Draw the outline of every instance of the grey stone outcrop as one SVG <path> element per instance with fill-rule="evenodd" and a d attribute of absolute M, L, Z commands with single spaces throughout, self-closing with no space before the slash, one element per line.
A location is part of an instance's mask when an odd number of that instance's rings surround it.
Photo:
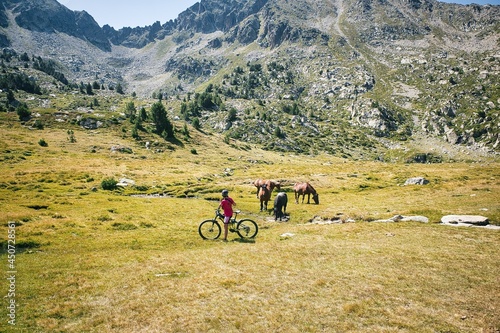
<path fill-rule="evenodd" d="M 415 178 L 411 178 L 407 179 L 404 185 L 425 185 L 429 184 L 429 181 L 423 177 L 413 177 Z"/>
<path fill-rule="evenodd" d="M 476 215 L 446 215 L 441 218 L 441 222 L 444 224 L 466 224 L 484 226 L 489 224 L 489 221 L 487 217 Z"/>

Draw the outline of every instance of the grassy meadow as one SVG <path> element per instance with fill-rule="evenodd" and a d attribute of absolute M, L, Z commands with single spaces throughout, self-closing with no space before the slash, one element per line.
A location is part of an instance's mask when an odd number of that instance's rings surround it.
<path fill-rule="evenodd" d="M 157 152 L 154 146 L 149 150 L 116 130 L 83 131 L 75 127 L 72 139 L 64 128 L 51 127 L 40 131 L 21 127 L 14 114 L 3 113 L 0 125 L 0 195 L 2 252 L 0 258 L 3 273 L 0 332 L 377 332 L 500 332 L 500 231 L 480 228 L 451 227 L 439 225 L 440 217 L 450 214 L 485 215 L 494 224 L 500 224 L 500 165 L 498 161 L 485 159 L 475 163 L 399 164 L 349 161 L 324 155 L 302 156 L 275 153 L 190 129 L 191 138 L 175 149 Z M 232 233 L 229 242 L 203 241 L 196 229 L 202 220 L 212 218 L 223 188 L 228 189 L 245 218 L 253 218 L 259 225 L 259 233 L 254 241 L 241 241 Z M 260 211 L 252 181 L 258 178 L 272 178 L 280 181 L 288 195 L 289 222 L 274 222 L 269 213 Z M 310 181 L 319 193 L 320 205 L 295 204 L 291 187 L 296 181 Z M 431 222 L 378 223 L 373 221 L 398 215 L 426 215 Z M 101 182 L 108 178 L 133 180 L 136 185 L 113 191 L 102 190 Z M 431 183 L 424 186 L 403 186 L 406 178 L 424 176 Z M 9 261 L 8 236 L 15 229 L 15 261 Z M 10 324 L 8 301 L 16 303 L 15 326 Z M 132 154 L 109 151 L 114 144 L 132 148 Z M 311 223 L 312 220 L 338 220 L 346 223 Z M 15 297 L 6 297 L 14 286 Z M 15 284 L 8 280 L 14 270 Z M 44 147 L 39 144 L 41 138 L 48 144 Z"/>

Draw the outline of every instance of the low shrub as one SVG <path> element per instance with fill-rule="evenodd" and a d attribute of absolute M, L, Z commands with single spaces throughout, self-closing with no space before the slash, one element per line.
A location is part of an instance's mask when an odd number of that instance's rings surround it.
<path fill-rule="evenodd" d="M 106 178 L 101 182 L 101 186 L 103 190 L 113 190 L 117 189 L 117 186 L 118 182 L 116 179 L 112 178 Z"/>

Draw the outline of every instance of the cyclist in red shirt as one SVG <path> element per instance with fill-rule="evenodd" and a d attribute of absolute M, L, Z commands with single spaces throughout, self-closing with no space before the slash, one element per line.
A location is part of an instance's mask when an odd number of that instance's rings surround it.
<path fill-rule="evenodd" d="M 223 190 L 222 193 L 222 197 L 223 197 L 220 203 L 219 208 L 222 207 L 224 214 L 225 218 L 224 219 L 224 241 L 227 241 L 228 230 L 228 226 L 231 218 L 233 214 L 233 210 L 232 207 L 236 205 L 235 201 L 230 197 L 228 195 L 228 190 Z"/>

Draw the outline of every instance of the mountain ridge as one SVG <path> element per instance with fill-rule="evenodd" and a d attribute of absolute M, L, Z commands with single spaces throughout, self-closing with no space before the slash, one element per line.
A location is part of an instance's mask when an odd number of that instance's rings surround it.
<path fill-rule="evenodd" d="M 500 16 L 500 6 L 458 5 L 440 3 L 432 0 L 333 0 L 288 2 L 280 0 L 231 1 L 227 0 L 201 1 L 180 14 L 177 19 L 163 24 L 157 22 L 148 27 L 124 28 L 117 31 L 106 25 L 92 38 L 85 35 L 84 21 L 96 28 L 85 12 L 72 18 L 75 26 L 71 33 L 58 31 L 55 26 L 30 23 L 29 10 L 20 10 L 19 1 L 9 0 L 7 9 L 0 13 L 15 23 L 5 28 L 4 19 L 0 20 L 1 31 L 10 41 L 12 49 L 34 53 L 39 51 L 61 63 L 68 78 L 88 82 L 98 77 L 101 83 L 121 83 L 129 93 L 136 92 L 141 96 L 162 93 L 166 98 L 215 87 L 213 94 L 225 98 L 225 104 L 180 116 L 190 122 L 194 116 L 207 120 L 211 127 L 240 139 L 259 136 L 243 134 L 251 127 L 265 129 L 261 142 L 272 142 L 268 148 L 285 150 L 296 145 L 293 134 L 302 126 L 310 136 L 318 136 L 316 143 L 320 149 L 331 150 L 332 138 L 314 133 L 332 133 L 336 136 L 346 135 L 346 126 L 358 133 L 373 145 L 385 138 L 402 142 L 421 133 L 454 144 L 478 147 L 497 152 L 500 144 L 498 135 L 498 110 L 500 102 L 498 72 L 500 23 L 495 18 Z M 239 117 L 231 121 L 214 120 L 213 114 L 224 115 L 228 109 L 235 109 Z M 258 112 L 252 117 L 259 117 L 267 110 L 274 120 L 252 119 L 244 114 Z M 287 139 L 275 135 L 282 129 Z M 20 11 L 14 22 L 15 10 Z M 63 8 L 55 12 L 67 13 Z"/>

